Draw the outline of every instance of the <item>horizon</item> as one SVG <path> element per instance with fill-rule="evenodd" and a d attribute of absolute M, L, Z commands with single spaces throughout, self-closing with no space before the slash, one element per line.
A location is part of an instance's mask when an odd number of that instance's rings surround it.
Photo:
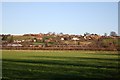
<path fill-rule="evenodd" d="M 4 33 L 0 34 L 1 35 L 10 35 L 8 34 L 13 35 L 19 35 L 32 34 L 46 34 L 51 33 L 55 33 L 55 35 L 62 33 L 64 36 L 65 34 L 72 35 L 82 35 L 82 36 L 87 33 L 90 34 L 96 34 L 102 36 L 104 36 L 106 34 L 107 36 L 111 36 L 110 35 L 110 33 L 113 32 L 115 31 L 111 31 L 111 32 L 109 32 L 109 34 L 106 33 L 102 34 L 92 33 L 87 32 L 80 34 L 72 34 L 60 32 L 61 33 L 50 32 L 44 33 L 38 32 L 40 33 L 29 33 L 17 34 Z M 118 33 L 115 32 L 117 35 L 118 36 L 119 36 Z"/>
<path fill-rule="evenodd" d="M 104 35 L 104 33 L 110 34 L 111 31 L 113 31 L 117 33 L 118 35 L 118 6 L 117 2 L 21 2 L 23 3 L 17 2 L 6 2 L 2 4 L 3 14 L 3 26 L 2 33 L 5 34 L 21 34 L 32 33 L 32 34 L 41 32 L 42 33 L 46 33 L 51 32 L 69 34 L 81 34 L 81 35 L 87 32 L 89 33 L 93 33 L 101 35 Z"/>

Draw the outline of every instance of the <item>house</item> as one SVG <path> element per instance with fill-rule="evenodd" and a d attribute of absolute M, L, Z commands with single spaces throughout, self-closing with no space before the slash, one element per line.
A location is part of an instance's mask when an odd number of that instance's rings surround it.
<path fill-rule="evenodd" d="M 7 44 L 8 47 L 22 47 L 22 45 L 20 44 Z"/>
<path fill-rule="evenodd" d="M 23 41 L 18 40 L 14 40 L 15 43 L 21 43 Z"/>
<path fill-rule="evenodd" d="M 64 40 L 64 38 L 61 38 L 61 40 Z"/>
<path fill-rule="evenodd" d="M 79 40 L 80 39 L 75 37 L 73 38 L 71 39 L 75 41 Z"/>

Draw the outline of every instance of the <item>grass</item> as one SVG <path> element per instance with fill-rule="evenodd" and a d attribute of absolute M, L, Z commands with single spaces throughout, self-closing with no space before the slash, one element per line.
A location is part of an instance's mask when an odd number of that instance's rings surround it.
<path fill-rule="evenodd" d="M 13 36 L 13 39 L 16 40 L 24 40 L 33 39 L 35 37 L 29 36 Z"/>
<path fill-rule="evenodd" d="M 48 50 L 50 51 L 35 50 L 37 51 L 31 50 L 19 50 L 21 51 L 15 50 L 11 50 L 13 51 L 8 50 L 4 50 L 2 51 L 3 67 L 2 69 L 3 73 L 3 79 L 8 79 L 12 80 L 17 79 L 24 80 L 28 79 L 31 80 L 35 79 L 40 80 L 55 80 L 57 79 L 64 80 L 68 79 L 77 80 L 89 78 L 110 78 L 119 79 L 120 77 L 118 73 L 118 63 L 120 60 L 118 57 L 118 53 L 113 51 L 52 51 Z"/>

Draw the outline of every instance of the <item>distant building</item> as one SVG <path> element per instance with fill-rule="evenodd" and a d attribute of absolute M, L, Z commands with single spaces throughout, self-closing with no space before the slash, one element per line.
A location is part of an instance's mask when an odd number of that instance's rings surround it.
<path fill-rule="evenodd" d="M 78 40 L 80 39 L 75 37 L 73 38 L 71 39 L 73 40 Z"/>
<path fill-rule="evenodd" d="M 61 38 L 61 40 L 64 40 L 64 38 Z"/>
<path fill-rule="evenodd" d="M 21 47 L 23 45 L 19 44 L 7 44 L 8 47 Z"/>

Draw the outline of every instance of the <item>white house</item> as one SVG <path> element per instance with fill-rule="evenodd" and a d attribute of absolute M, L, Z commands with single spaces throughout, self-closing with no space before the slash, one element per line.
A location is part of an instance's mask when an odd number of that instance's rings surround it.
<path fill-rule="evenodd" d="M 61 38 L 61 40 L 64 40 L 64 38 Z"/>
<path fill-rule="evenodd" d="M 71 39 L 73 40 L 78 40 L 80 39 L 75 37 L 73 38 Z"/>
<path fill-rule="evenodd" d="M 19 44 L 7 44 L 7 46 L 8 46 L 11 47 L 9 46 L 16 47 L 21 47 L 23 45 Z"/>

